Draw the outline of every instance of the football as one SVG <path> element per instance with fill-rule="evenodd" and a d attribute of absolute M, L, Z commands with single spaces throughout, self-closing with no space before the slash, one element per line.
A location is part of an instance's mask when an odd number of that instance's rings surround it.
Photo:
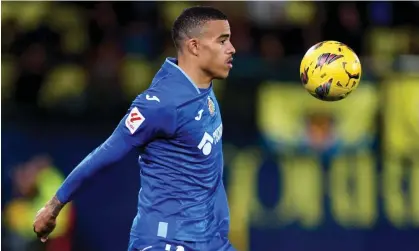
<path fill-rule="evenodd" d="M 323 41 L 312 46 L 306 53 L 301 61 L 300 70 L 300 78 L 303 86 L 311 95 L 318 99 L 325 101 L 336 101 L 344 99 L 357 88 L 360 82 L 362 72 L 361 63 L 357 55 L 349 46 L 337 41 Z"/>

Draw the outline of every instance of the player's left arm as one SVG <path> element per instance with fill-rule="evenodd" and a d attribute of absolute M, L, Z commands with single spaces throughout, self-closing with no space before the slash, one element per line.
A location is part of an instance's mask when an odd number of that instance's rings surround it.
<path fill-rule="evenodd" d="M 62 184 L 55 195 L 37 214 L 34 224 L 34 230 L 42 241 L 46 241 L 47 236 L 55 228 L 55 220 L 64 205 L 70 201 L 79 190 L 82 184 L 104 168 L 118 161 L 134 148 L 144 146 L 156 137 L 163 136 L 169 136 L 174 133 L 176 126 L 176 112 L 169 104 L 158 98 L 152 90 L 148 90 L 135 99 L 130 108 L 111 135 L 107 140 L 88 155 L 68 176 Z"/>

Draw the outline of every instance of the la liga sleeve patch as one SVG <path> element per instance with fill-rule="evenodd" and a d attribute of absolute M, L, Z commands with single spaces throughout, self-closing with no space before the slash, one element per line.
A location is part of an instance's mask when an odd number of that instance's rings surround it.
<path fill-rule="evenodd" d="M 145 118 L 141 113 L 137 107 L 134 107 L 130 112 L 125 121 L 125 124 L 126 126 L 129 130 L 131 134 L 134 134 L 136 131 L 141 125 L 145 120 Z"/>

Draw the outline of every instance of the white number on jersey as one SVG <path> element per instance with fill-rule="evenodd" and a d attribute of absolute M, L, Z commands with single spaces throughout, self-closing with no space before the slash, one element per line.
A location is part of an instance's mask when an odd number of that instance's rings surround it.
<path fill-rule="evenodd" d="M 171 251 L 171 245 L 170 244 L 166 244 L 165 251 Z M 184 248 L 181 246 L 177 246 L 176 249 L 176 251 L 184 251 Z"/>

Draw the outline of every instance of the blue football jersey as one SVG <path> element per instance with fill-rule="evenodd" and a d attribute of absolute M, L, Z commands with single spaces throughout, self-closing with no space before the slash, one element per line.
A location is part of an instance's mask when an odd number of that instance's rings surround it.
<path fill-rule="evenodd" d="M 136 97 L 129 109 L 109 138 L 89 154 L 68 176 L 56 193 L 57 198 L 64 203 L 70 201 L 81 187 L 82 183 L 104 168 L 118 161 L 134 148 L 140 148 L 142 153 L 139 157 L 141 177 L 141 189 L 139 193 L 138 212 L 133 222 L 131 235 L 141 237 L 158 237 L 189 241 L 206 241 L 218 235 L 227 237 L 229 229 L 229 213 L 227 199 L 222 181 L 223 169 L 222 136 L 223 127 L 219 107 L 211 85 L 208 89 L 198 89 L 191 79 L 178 67 L 175 59 L 168 58 L 157 73 L 148 89 Z"/>
<path fill-rule="evenodd" d="M 173 239 L 191 241 L 198 241 L 207 240 L 217 235 L 227 236 L 229 225 L 229 211 L 224 187 L 222 182 L 223 168 L 222 137 L 223 126 L 219 107 L 211 85 L 208 89 L 199 89 L 193 82 L 177 65 L 175 59 L 168 58 L 154 78 L 149 88 L 139 95 L 132 104 L 124 119 L 117 128 L 121 133 L 129 135 L 130 144 L 143 148 L 139 160 L 141 175 L 141 189 L 139 193 L 138 212 L 133 222 L 131 234 L 135 236 L 156 236 Z"/>

